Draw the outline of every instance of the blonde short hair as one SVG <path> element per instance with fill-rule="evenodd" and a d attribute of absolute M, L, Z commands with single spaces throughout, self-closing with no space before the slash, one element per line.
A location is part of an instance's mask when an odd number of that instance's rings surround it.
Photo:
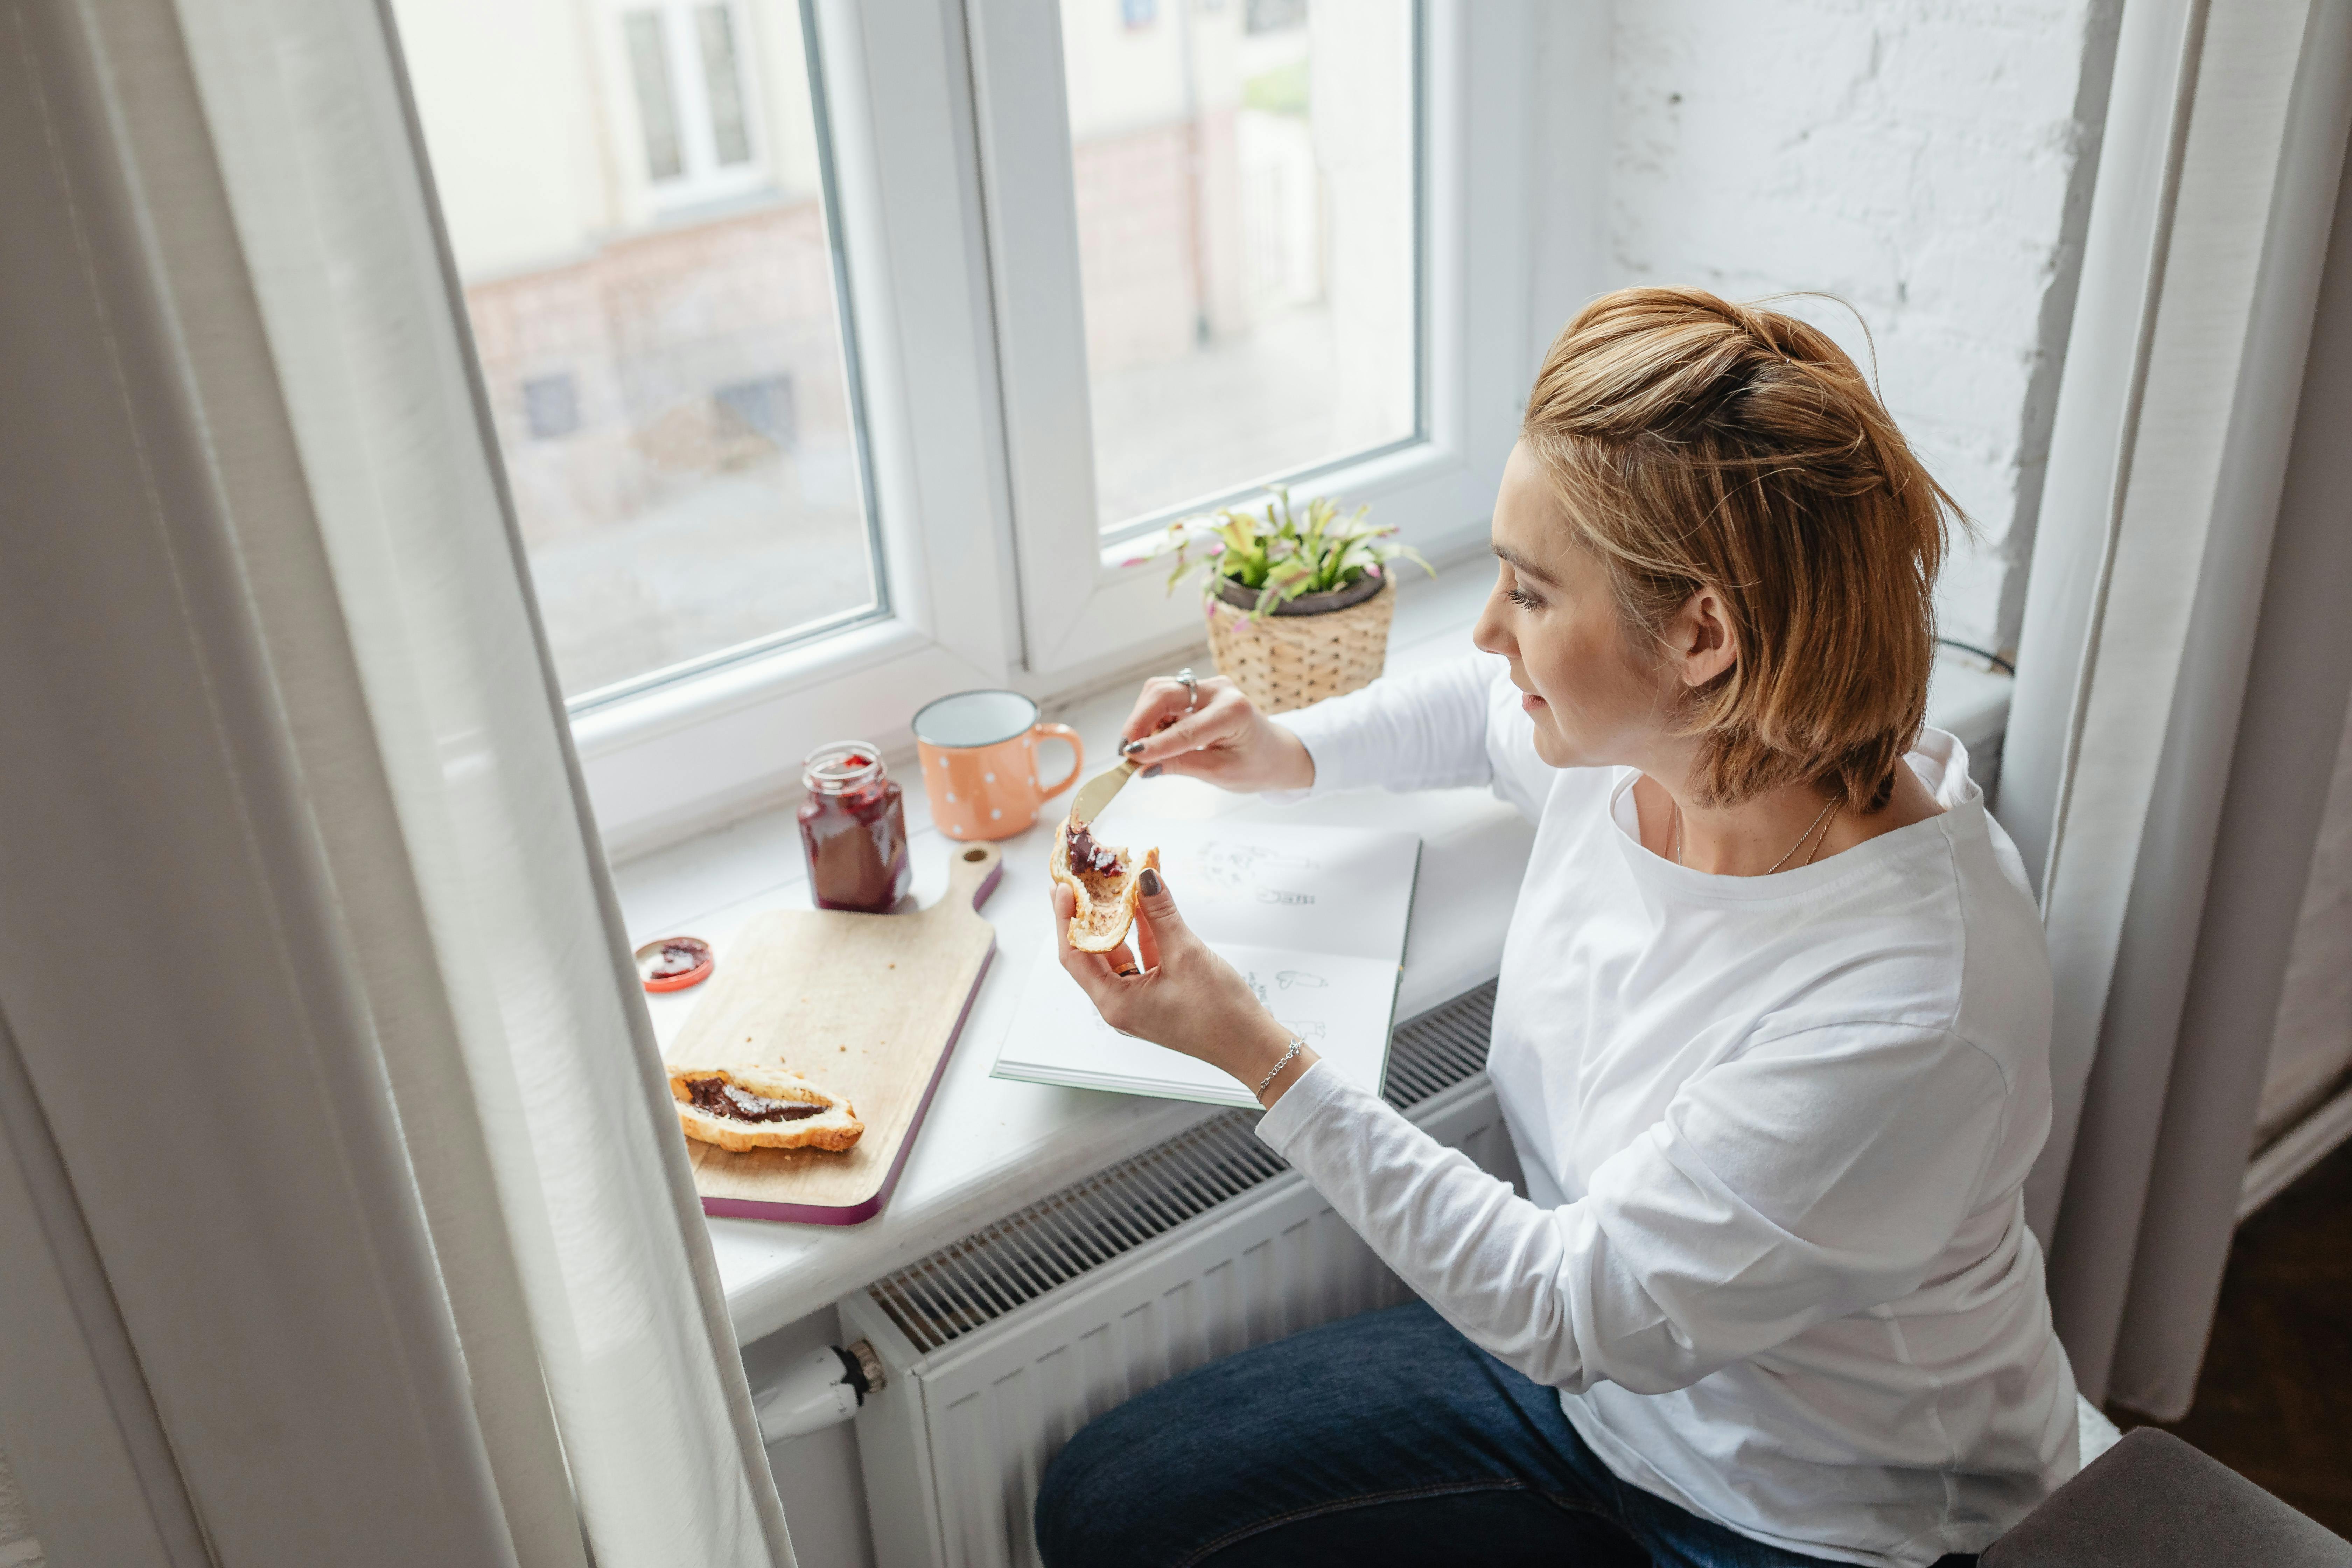
<path fill-rule="evenodd" d="M 1789 783 L 1811 784 L 1863 813 L 1885 804 L 1897 765 L 1921 729 L 1935 640 L 1932 585 L 1947 545 L 1948 519 L 1968 520 L 1921 464 L 1853 362 L 1822 331 L 1792 317 L 1689 289 L 1624 289 L 1592 302 L 1553 342 L 1523 418 L 1522 437 L 1549 474 L 1576 539 L 1607 562 L 1625 623 L 1654 637 L 1702 584 L 1722 595 L 1738 651 L 1734 668 L 1688 694 L 1679 721 L 1703 742 L 1695 777 L 1701 804 L 1730 805 Z"/>

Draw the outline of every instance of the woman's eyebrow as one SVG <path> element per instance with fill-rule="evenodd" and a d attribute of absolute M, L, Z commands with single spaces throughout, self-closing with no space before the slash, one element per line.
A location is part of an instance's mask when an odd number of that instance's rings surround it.
<path fill-rule="evenodd" d="M 1496 544 L 1492 546 L 1493 553 L 1516 570 L 1532 576 L 1544 583 L 1556 587 L 1562 586 L 1557 576 L 1528 560 L 1518 552 L 1506 546 Z"/>

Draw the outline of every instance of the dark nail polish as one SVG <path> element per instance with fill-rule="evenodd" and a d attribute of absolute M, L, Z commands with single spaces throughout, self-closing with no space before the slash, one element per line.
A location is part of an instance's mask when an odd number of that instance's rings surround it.
<path fill-rule="evenodd" d="M 1146 868 L 1140 874 L 1139 881 L 1143 893 L 1147 896 L 1158 896 L 1161 890 L 1160 879 L 1156 869 Z"/>
<path fill-rule="evenodd" d="M 1139 776 L 1147 779 L 1160 776 L 1163 767 L 1160 764 L 1153 764 L 1141 770 Z"/>
<path fill-rule="evenodd" d="M 1145 743 L 1141 739 L 1123 741 L 1118 748 L 1121 755 L 1132 755 L 1143 749 Z"/>

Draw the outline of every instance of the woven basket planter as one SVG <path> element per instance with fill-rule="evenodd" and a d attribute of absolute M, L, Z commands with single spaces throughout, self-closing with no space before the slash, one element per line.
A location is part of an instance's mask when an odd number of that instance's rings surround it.
<path fill-rule="evenodd" d="M 1300 596 L 1261 621 L 1249 619 L 1257 592 L 1219 578 L 1216 595 L 1203 600 L 1211 648 L 1219 672 L 1231 679 L 1262 712 L 1276 713 L 1298 709 L 1366 686 L 1381 674 L 1395 603 L 1386 574 L 1333 593 Z"/>

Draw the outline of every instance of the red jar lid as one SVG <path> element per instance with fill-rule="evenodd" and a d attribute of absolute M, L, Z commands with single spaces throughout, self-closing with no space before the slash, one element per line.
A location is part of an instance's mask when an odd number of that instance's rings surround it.
<path fill-rule="evenodd" d="M 642 984 L 647 992 L 666 992 L 686 988 L 706 980 L 714 969 L 714 955 L 709 943 L 693 936 L 673 936 L 656 940 L 636 949 L 635 954 Z"/>

